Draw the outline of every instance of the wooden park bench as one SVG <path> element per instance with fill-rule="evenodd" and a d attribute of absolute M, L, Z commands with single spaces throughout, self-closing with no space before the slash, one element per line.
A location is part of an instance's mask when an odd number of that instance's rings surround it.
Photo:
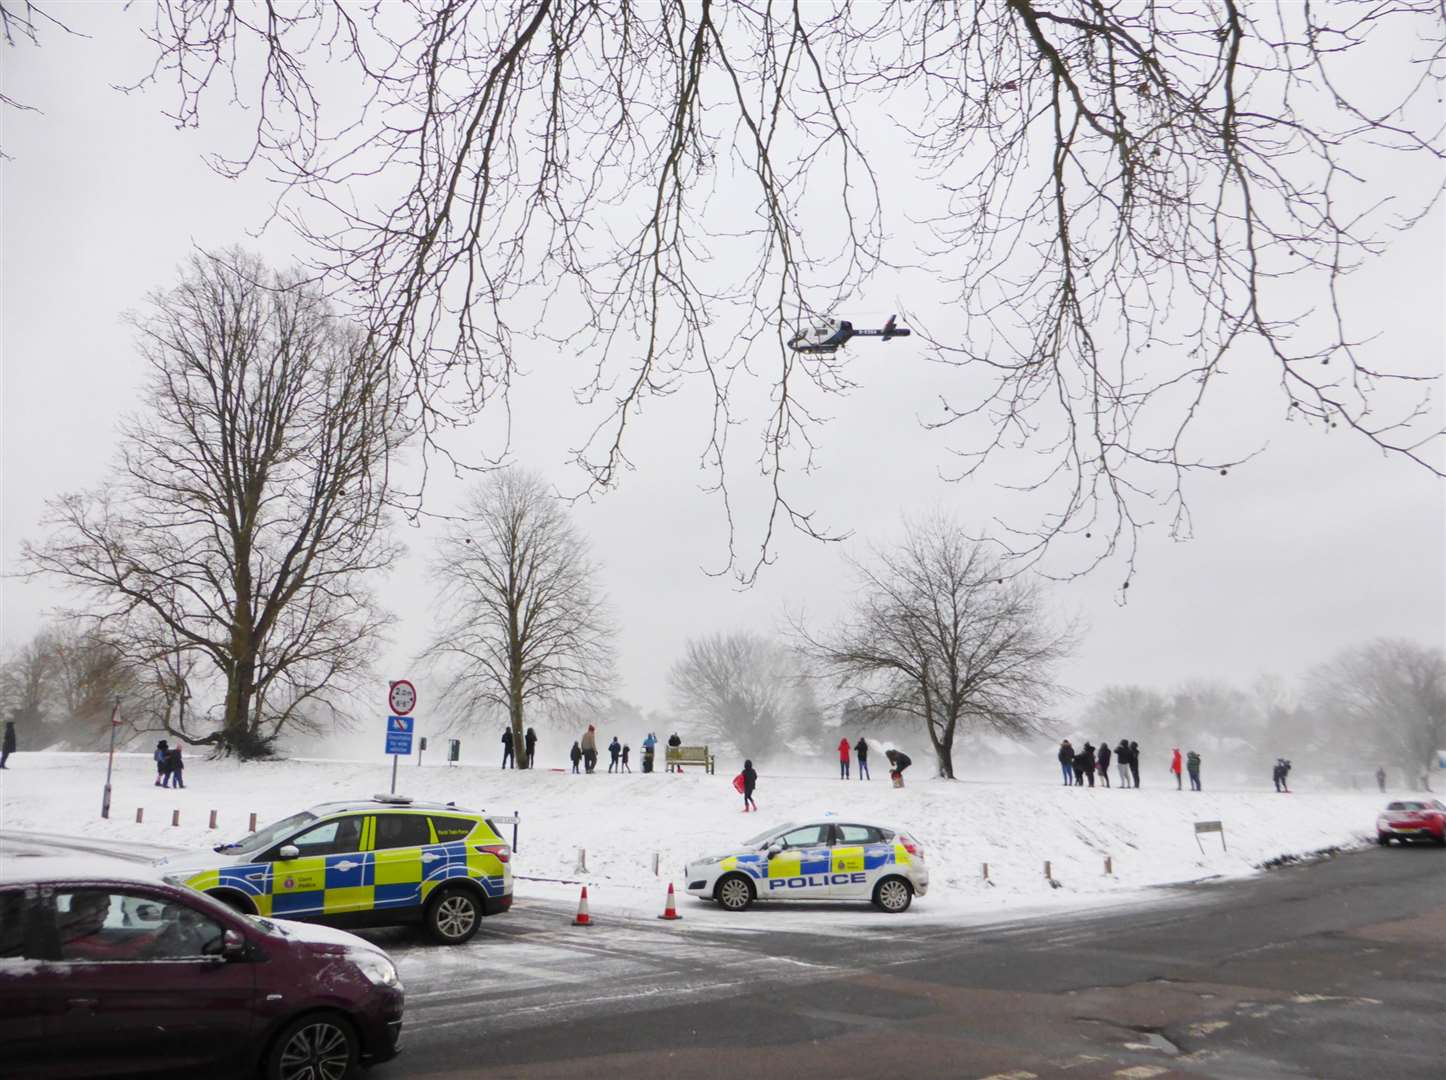
<path fill-rule="evenodd" d="M 688 765 L 703 766 L 708 774 L 714 774 L 715 757 L 710 753 L 708 746 L 679 746 L 677 747 L 667 747 L 665 759 L 667 766 L 671 767 Z"/>

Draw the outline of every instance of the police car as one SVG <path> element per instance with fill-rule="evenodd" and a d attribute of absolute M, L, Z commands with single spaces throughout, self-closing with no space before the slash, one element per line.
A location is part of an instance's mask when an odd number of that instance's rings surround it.
<path fill-rule="evenodd" d="M 716 900 L 725 910 L 742 911 L 758 899 L 837 900 L 869 900 L 886 912 L 905 912 L 914 896 L 927 894 L 928 874 L 922 846 L 908 834 L 895 828 L 830 819 L 778 826 L 744 842 L 740 851 L 696 860 L 686 866 L 687 891 L 697 897 Z"/>
<path fill-rule="evenodd" d="M 506 911 L 512 903 L 511 850 L 486 816 L 451 805 L 415 803 L 403 797 L 379 795 L 370 800 L 318 804 L 237 841 L 216 846 L 213 854 L 185 854 L 161 860 L 157 865 L 165 880 L 197 889 L 243 913 L 352 927 L 421 922 L 441 944 L 461 944 L 475 935 L 482 917 Z"/>

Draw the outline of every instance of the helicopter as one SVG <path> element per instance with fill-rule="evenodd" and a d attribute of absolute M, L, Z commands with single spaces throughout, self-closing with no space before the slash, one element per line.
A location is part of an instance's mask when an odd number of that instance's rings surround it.
<path fill-rule="evenodd" d="M 896 326 L 896 315 L 891 315 L 881 329 L 855 329 L 851 321 L 846 320 L 824 319 L 813 323 L 790 338 L 787 345 L 795 351 L 806 353 L 834 353 L 853 337 L 864 336 L 882 337 L 886 342 L 893 338 L 910 336 L 911 330 Z"/>

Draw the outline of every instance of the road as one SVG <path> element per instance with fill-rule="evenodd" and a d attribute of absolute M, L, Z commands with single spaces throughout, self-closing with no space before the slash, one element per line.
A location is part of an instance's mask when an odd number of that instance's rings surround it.
<path fill-rule="evenodd" d="M 970 1077 L 1021 1080 L 1056 1076 L 1151 1080 L 1187 1077 L 1440 1078 L 1446 1058 L 1446 854 L 1433 847 L 1359 852 L 1244 880 L 1158 890 L 1147 904 L 1065 917 L 962 928 L 861 912 L 847 933 L 772 933 L 766 907 L 739 916 L 737 930 L 642 921 L 573 929 L 558 906 L 525 901 L 466 949 L 437 950 L 403 930 L 371 935 L 397 956 L 409 993 L 403 1057 L 370 1073 L 378 1080 L 406 1077 L 707 1077 L 756 1074 L 796 1077 Z"/>

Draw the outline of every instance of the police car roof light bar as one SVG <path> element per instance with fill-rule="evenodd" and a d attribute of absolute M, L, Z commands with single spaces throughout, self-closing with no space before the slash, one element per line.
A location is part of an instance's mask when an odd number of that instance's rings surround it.
<path fill-rule="evenodd" d="M 373 801 L 386 804 L 402 805 L 406 805 L 410 804 L 414 801 L 412 797 L 383 793 L 378 793 L 373 795 Z"/>

